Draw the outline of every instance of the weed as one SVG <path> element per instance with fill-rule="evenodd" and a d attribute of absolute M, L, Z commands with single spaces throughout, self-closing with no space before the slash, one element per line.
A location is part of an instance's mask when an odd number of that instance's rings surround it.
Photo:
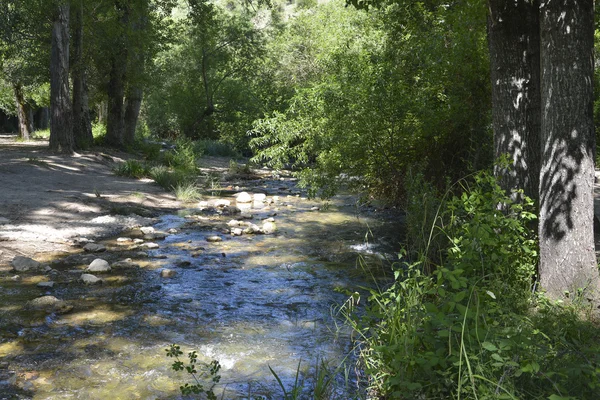
<path fill-rule="evenodd" d="M 137 178 L 142 178 L 148 176 L 149 172 L 150 172 L 148 166 L 140 161 L 131 159 L 117 165 L 113 170 L 116 175 Z"/>
<path fill-rule="evenodd" d="M 178 200 L 186 202 L 191 202 L 199 200 L 201 196 L 200 192 L 196 184 L 192 183 L 187 183 L 183 184 L 179 184 L 175 187 L 174 192 Z"/>
<path fill-rule="evenodd" d="M 216 384 L 219 383 L 221 377 L 218 373 L 221 367 L 218 361 L 214 360 L 207 364 L 198 362 L 197 351 L 188 352 L 188 363 L 186 364 L 178 358 L 183 354 L 178 345 L 173 344 L 166 350 L 167 356 L 175 358 L 175 362 L 173 363 L 171 368 L 175 371 L 185 371 L 194 378 L 194 384 L 187 383 L 179 387 L 183 395 L 200 394 L 205 393 L 208 400 L 216 400 L 217 398 L 213 390 Z M 206 383 L 200 380 L 206 377 L 210 378 L 210 387 L 206 389 Z"/>

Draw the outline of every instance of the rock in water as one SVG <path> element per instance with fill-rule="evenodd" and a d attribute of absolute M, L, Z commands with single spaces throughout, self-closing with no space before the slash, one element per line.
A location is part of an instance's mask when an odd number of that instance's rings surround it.
<path fill-rule="evenodd" d="M 91 272 L 100 273 L 105 272 L 109 272 L 111 271 L 111 267 L 108 262 L 102 259 L 98 258 L 97 258 L 88 266 L 86 270 Z"/>
<path fill-rule="evenodd" d="M 44 282 L 39 282 L 36 286 L 40 288 L 45 289 L 53 288 L 54 284 L 54 282 L 52 281 L 46 281 Z"/>
<path fill-rule="evenodd" d="M 93 243 L 87 243 L 83 248 L 85 251 L 94 253 L 107 251 L 106 250 L 106 248 L 104 245 Z"/>
<path fill-rule="evenodd" d="M 13 266 L 14 271 L 20 272 L 24 272 L 30 270 L 35 270 L 41 268 L 41 263 L 30 258 L 21 256 L 15 256 L 11 262 L 12 268 Z"/>
<path fill-rule="evenodd" d="M 261 202 L 261 203 L 266 201 L 266 194 L 262 193 L 255 193 L 253 196 L 253 201 L 256 202 Z"/>
<path fill-rule="evenodd" d="M 243 232 L 244 231 L 240 228 L 232 228 L 230 233 L 231 233 L 232 236 L 241 236 Z"/>
<path fill-rule="evenodd" d="M 102 284 L 103 280 L 91 274 L 82 274 L 80 278 L 80 279 L 84 284 L 89 285 Z"/>
<path fill-rule="evenodd" d="M 252 197 L 249 193 L 245 192 L 241 192 L 236 195 L 236 199 L 237 203 L 250 203 L 253 201 Z"/>
<path fill-rule="evenodd" d="M 163 278 L 170 278 L 174 277 L 177 273 L 176 271 L 169 269 L 162 269 L 160 275 Z"/>
<path fill-rule="evenodd" d="M 215 236 L 210 236 L 206 237 L 206 241 L 211 242 L 221 242 L 222 240 L 223 239 L 219 236 L 213 235 Z"/>
<path fill-rule="evenodd" d="M 273 234 L 277 229 L 276 225 L 274 222 L 268 221 L 264 223 L 262 227 L 262 230 L 264 234 Z"/>
<path fill-rule="evenodd" d="M 53 312 L 64 313 L 71 311 L 74 308 L 66 302 L 62 300 L 60 300 L 53 296 L 43 296 L 27 302 L 26 307 L 28 309 L 38 311 L 43 311 L 51 313 Z"/>

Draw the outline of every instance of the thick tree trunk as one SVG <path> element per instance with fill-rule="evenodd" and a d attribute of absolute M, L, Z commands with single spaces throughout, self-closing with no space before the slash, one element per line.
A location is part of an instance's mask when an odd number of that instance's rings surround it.
<path fill-rule="evenodd" d="M 135 133 L 142 101 L 143 92 L 142 87 L 130 87 L 127 94 L 126 103 L 124 127 L 124 141 L 127 146 L 133 145 L 135 138 Z"/>
<path fill-rule="evenodd" d="M 593 0 L 566 1 L 541 0 L 541 48 L 542 154 L 540 181 L 540 216 L 539 220 L 540 258 L 539 274 L 541 284 L 551 298 L 563 298 L 567 292 L 572 297 L 582 290 L 585 298 L 597 300 L 600 281 L 594 247 L 593 218 L 594 207 L 593 198 L 595 140 L 593 118 L 593 65 L 594 21 Z"/>
<path fill-rule="evenodd" d="M 71 106 L 69 84 L 69 9 L 68 2 L 57 6 L 56 14 L 53 22 L 50 71 L 51 79 L 51 124 L 50 147 L 51 151 L 57 151 L 65 153 L 73 153 L 73 147 L 72 111 Z"/>
<path fill-rule="evenodd" d="M 495 159 L 507 154 L 511 163 L 510 168 L 496 167 L 495 172 L 501 179 L 501 186 L 508 191 L 515 189 L 522 189 L 526 195 L 533 199 L 538 199 L 540 156 L 540 129 L 541 119 L 540 96 L 539 8 L 539 0 L 489 0 L 488 39 L 490 57 L 492 92 L 492 110 L 494 138 Z"/>
<path fill-rule="evenodd" d="M 73 24 L 73 33 L 72 37 L 73 41 L 72 73 L 73 89 L 73 133 L 75 145 L 78 149 L 87 149 L 93 144 L 93 140 L 87 93 L 87 88 L 85 82 L 85 72 L 82 55 L 83 51 L 83 8 L 81 2 L 74 11 L 72 20 Z"/>
<path fill-rule="evenodd" d="M 123 147 L 124 143 L 124 102 L 126 62 L 126 56 L 123 56 L 124 50 L 120 50 L 118 54 L 114 55 L 112 60 L 109 85 L 108 90 L 108 103 L 107 124 L 106 143 L 111 146 L 119 147 Z"/>
<path fill-rule="evenodd" d="M 25 100 L 22 88 L 20 84 L 13 85 L 13 89 L 17 111 L 19 131 L 18 137 L 24 140 L 30 140 L 33 132 L 33 127 L 31 115 L 32 111 L 30 106 Z"/>
<path fill-rule="evenodd" d="M 107 124 L 106 143 L 111 146 L 120 147 L 124 147 L 124 99 L 126 83 L 127 62 L 128 56 L 127 39 L 125 30 L 129 22 L 129 11 L 127 3 L 119 0 L 115 0 L 115 7 L 121 14 L 120 20 L 122 32 L 120 34 L 117 46 L 111 57 L 111 68 L 108 87 L 108 107 Z"/>

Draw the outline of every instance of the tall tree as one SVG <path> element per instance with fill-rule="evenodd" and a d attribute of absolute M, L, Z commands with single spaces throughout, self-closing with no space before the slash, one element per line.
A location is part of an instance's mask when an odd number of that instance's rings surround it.
<path fill-rule="evenodd" d="M 512 164 L 509 169 L 497 165 L 495 173 L 501 177 L 502 186 L 507 190 L 522 189 L 526 195 L 533 199 L 538 199 L 540 152 L 540 127 L 541 123 L 540 92 L 539 0 L 489 0 L 488 33 L 492 95 L 492 110 L 495 158 L 508 155 Z"/>
<path fill-rule="evenodd" d="M 88 149 L 93 143 L 93 139 L 91 125 L 91 120 L 89 110 L 85 67 L 83 55 L 83 2 L 80 0 L 73 4 L 72 21 L 73 30 L 72 35 L 72 56 L 71 60 L 73 92 L 73 134 L 75 145 L 78 149 Z"/>
<path fill-rule="evenodd" d="M 69 16 L 70 10 L 69 3 L 60 3 L 56 6 L 53 18 L 51 60 L 50 68 L 51 82 L 51 133 L 49 143 L 51 151 L 67 153 L 73 153 L 73 138 L 72 111 L 70 98 L 69 75 Z"/>
<path fill-rule="evenodd" d="M 541 284 L 552 298 L 562 298 L 567 291 L 572 296 L 583 289 L 589 298 L 599 299 L 600 280 L 595 253 L 593 225 L 594 204 L 593 199 L 595 140 L 593 118 L 593 90 L 594 0 L 565 1 L 541 0 L 541 50 L 542 160 L 540 178 L 540 211 L 539 220 L 540 260 L 539 271 Z"/>

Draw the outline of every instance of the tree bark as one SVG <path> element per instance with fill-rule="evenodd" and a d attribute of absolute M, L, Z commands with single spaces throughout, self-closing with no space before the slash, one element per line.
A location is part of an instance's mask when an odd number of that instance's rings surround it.
<path fill-rule="evenodd" d="M 50 150 L 58 152 L 69 153 L 73 153 L 73 141 L 72 114 L 69 85 L 69 4 L 65 3 L 57 6 L 56 13 L 54 17 L 52 33 L 51 56 L 50 74 L 51 76 L 51 121 Z"/>
<path fill-rule="evenodd" d="M 138 86 L 133 87 L 129 87 L 126 99 L 126 105 L 124 119 L 124 143 L 129 146 L 134 144 L 135 138 L 135 133 L 142 101 L 143 93 L 143 89 Z"/>
<path fill-rule="evenodd" d="M 123 30 L 119 36 L 117 46 L 111 57 L 111 67 L 108 88 L 108 108 L 106 138 L 106 144 L 120 148 L 124 146 L 124 99 L 126 82 L 127 62 L 128 52 L 126 35 Z M 120 20 L 122 29 L 128 25 L 128 5 L 119 1 L 115 1 L 116 8 L 122 13 Z"/>
<path fill-rule="evenodd" d="M 564 0 L 541 0 L 541 48 L 542 160 L 540 178 L 540 208 L 539 223 L 540 257 L 539 271 L 541 284 L 551 298 L 558 299 L 583 293 L 586 298 L 598 300 L 600 281 L 595 255 L 593 225 L 594 209 L 593 197 L 595 140 L 593 118 L 593 66 L 594 20 L 593 0 L 568 1 Z"/>
<path fill-rule="evenodd" d="M 507 154 L 510 161 L 510 169 L 500 165 L 494 168 L 504 190 L 522 189 L 526 195 L 535 200 L 538 199 L 540 156 L 540 132 L 541 118 L 540 95 L 539 4 L 539 0 L 489 0 L 488 39 L 490 58 L 492 93 L 492 110 L 495 159 Z"/>
<path fill-rule="evenodd" d="M 31 107 L 25 100 L 22 87 L 20 84 L 14 84 L 13 89 L 17 111 L 18 123 L 18 137 L 24 140 L 30 140 L 33 132 L 33 128 L 31 116 Z"/>
<path fill-rule="evenodd" d="M 93 143 L 93 139 L 89 109 L 86 83 L 85 82 L 85 70 L 83 60 L 83 5 L 79 3 L 73 13 L 73 33 L 72 37 L 73 41 L 72 72 L 73 90 L 73 133 L 75 145 L 78 149 L 88 149 Z"/>

